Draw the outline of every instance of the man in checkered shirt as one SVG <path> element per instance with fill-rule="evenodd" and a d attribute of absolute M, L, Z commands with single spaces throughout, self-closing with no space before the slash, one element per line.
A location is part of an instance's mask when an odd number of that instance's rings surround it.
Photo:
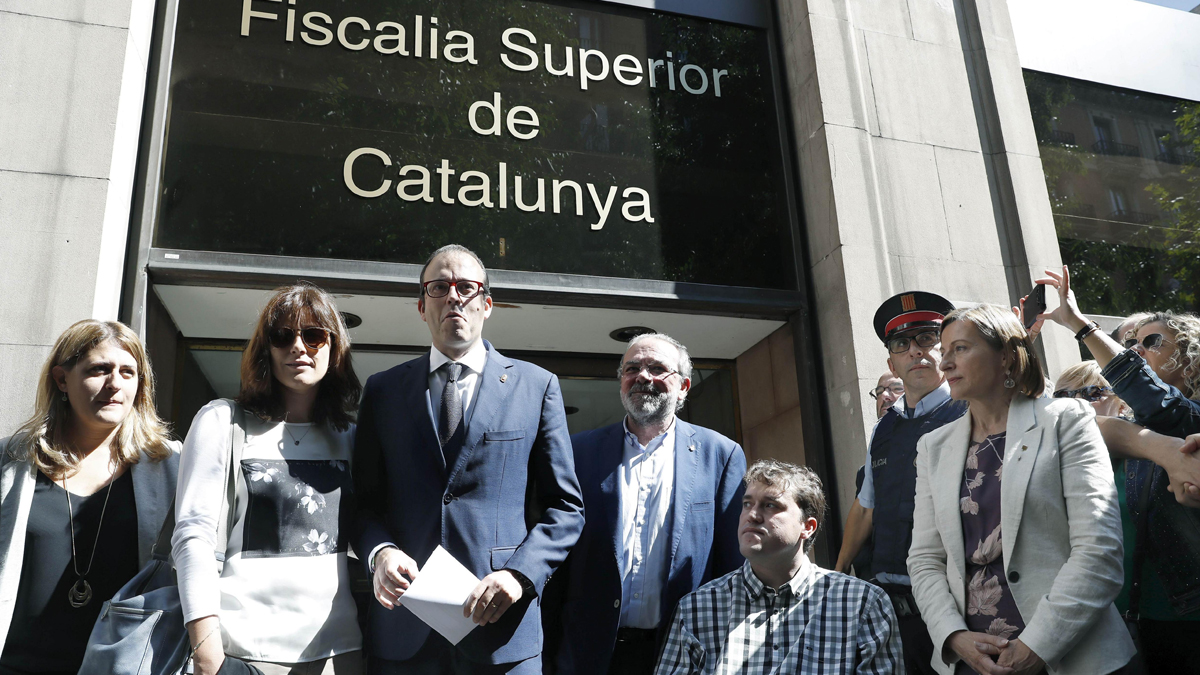
<path fill-rule="evenodd" d="M 746 489 L 738 531 L 741 554 L 748 560 L 741 568 L 707 584 L 682 599 L 654 675 L 751 675 L 901 674 L 905 672 L 898 623 L 888 596 L 878 587 L 846 575 L 817 567 L 806 558 L 825 512 L 825 500 L 819 479 L 809 469 L 782 462 L 768 460 L 756 462 L 745 474 Z"/>

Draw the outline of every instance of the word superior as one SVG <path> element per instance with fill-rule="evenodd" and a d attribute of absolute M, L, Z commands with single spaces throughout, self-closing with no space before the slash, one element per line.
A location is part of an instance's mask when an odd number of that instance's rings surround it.
<path fill-rule="evenodd" d="M 373 22 L 358 16 L 335 17 L 320 11 L 299 12 L 296 8 L 297 0 L 287 0 L 286 12 L 271 11 L 263 11 L 271 4 L 283 5 L 284 0 L 243 0 L 240 27 L 241 37 L 251 37 L 252 21 L 281 23 L 284 42 L 299 42 L 320 48 L 335 43 L 350 51 L 373 50 L 380 54 L 478 65 L 475 37 L 464 30 L 443 31 L 436 16 L 414 15 L 409 23 L 390 21 Z M 722 97 L 722 80 L 729 75 L 728 70 L 676 62 L 671 51 L 665 52 L 665 57 L 644 59 L 625 53 L 611 57 L 602 50 L 540 43 L 533 31 L 511 26 L 502 32 L 500 62 L 512 71 L 527 72 L 543 68 L 552 76 L 576 79 L 580 90 L 588 90 L 590 85 L 611 78 L 625 86 L 636 86 L 644 83 L 654 90 L 660 88 L 697 95 L 710 94 L 717 98 Z"/>

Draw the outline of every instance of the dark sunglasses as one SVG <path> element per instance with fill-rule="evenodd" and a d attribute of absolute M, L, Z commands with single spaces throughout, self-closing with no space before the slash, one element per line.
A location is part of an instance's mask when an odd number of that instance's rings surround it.
<path fill-rule="evenodd" d="M 890 353 L 897 354 L 901 354 L 909 351 L 911 344 L 915 342 L 920 348 L 927 349 L 937 345 L 940 341 L 940 330 L 931 330 L 918 333 L 914 336 L 893 337 L 886 342 Z"/>
<path fill-rule="evenodd" d="M 1068 390 L 1064 389 L 1055 391 L 1053 395 L 1056 398 L 1079 398 L 1091 402 L 1095 402 L 1100 400 L 1107 395 L 1114 392 L 1110 387 L 1104 387 L 1096 385 L 1091 385 L 1078 389 Z"/>
<path fill-rule="evenodd" d="M 1153 333 L 1145 336 L 1141 341 L 1141 345 L 1148 350 L 1153 350 L 1159 348 L 1165 340 L 1164 335 L 1157 333 Z M 1135 338 L 1128 338 L 1123 342 L 1125 349 L 1132 349 L 1138 345 L 1139 341 Z"/>
<path fill-rule="evenodd" d="M 460 298 L 467 302 L 486 290 L 483 283 L 471 280 L 460 280 L 452 282 L 445 280 L 432 280 L 422 283 L 424 292 L 428 297 L 435 298 L 445 297 L 449 293 L 451 286 L 455 287 Z"/>
<path fill-rule="evenodd" d="M 300 329 L 299 334 L 304 345 L 310 349 L 317 350 L 329 343 L 331 332 L 321 327 L 307 327 Z M 285 349 L 290 348 L 295 342 L 297 331 L 289 327 L 277 327 L 270 330 L 268 335 L 270 343 L 274 348 Z"/>

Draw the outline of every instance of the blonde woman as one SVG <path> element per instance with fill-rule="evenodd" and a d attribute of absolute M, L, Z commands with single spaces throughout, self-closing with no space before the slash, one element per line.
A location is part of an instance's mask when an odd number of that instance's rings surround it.
<path fill-rule="evenodd" d="M 195 652 L 196 674 L 263 672 L 267 675 L 357 675 L 362 670 L 361 635 L 348 582 L 347 543 L 353 504 L 353 485 L 350 472 L 354 412 L 362 389 L 352 367 L 349 334 L 331 295 L 312 285 L 303 283 L 278 289 L 263 309 L 243 355 L 238 406 L 245 411 L 245 436 L 236 497 L 223 568 L 214 565 L 215 539 L 230 456 L 230 427 L 238 411 L 226 401 L 213 401 L 200 410 L 186 438 L 182 457 L 173 548 L 184 617 Z"/>
<path fill-rule="evenodd" d="M 146 352 L 135 333 L 121 323 L 86 320 L 72 325 L 57 340 L 38 380 L 34 415 L 13 435 L 0 443 L 0 673 L 77 673 L 91 630 L 105 601 L 120 589 L 151 558 L 152 548 L 175 491 L 179 445 L 168 438 L 167 429 L 154 410 L 154 379 Z"/>
<path fill-rule="evenodd" d="M 1159 462 L 1167 472 L 1184 471 L 1178 465 L 1195 464 L 1199 459 L 1178 453 L 1181 442 L 1114 419 L 1125 405 L 1114 395 L 1097 362 L 1088 360 L 1064 370 L 1057 382 L 1054 396 L 1080 398 L 1091 401 L 1099 419 L 1104 421 L 1101 428 L 1112 456 L 1125 545 L 1124 564 L 1125 583 L 1114 605 L 1123 613 L 1130 608 L 1130 592 L 1134 583 L 1134 553 L 1138 537 L 1136 521 L 1129 507 L 1127 495 L 1138 490 L 1137 477 L 1154 466 L 1151 461 Z M 1194 570 L 1200 562 L 1188 547 L 1177 544 L 1167 558 L 1143 552 L 1141 575 L 1137 581 L 1141 588 L 1137 610 L 1142 654 L 1149 675 L 1183 672 L 1200 672 L 1200 654 L 1193 648 L 1191 640 L 1200 624 L 1200 613 L 1182 614 L 1170 602 L 1173 595 L 1180 595 L 1178 579 L 1165 583 L 1161 571 L 1172 571 L 1178 558 L 1186 558 L 1184 566 Z M 1129 427 L 1129 433 L 1138 434 L 1127 438 L 1116 427 Z M 1144 548 L 1148 545 L 1147 533 L 1142 535 Z"/>
<path fill-rule="evenodd" d="M 1111 465 L 1091 407 L 1075 399 L 1041 398 L 1045 384 L 1036 352 L 1019 321 L 1009 311 L 994 305 L 983 305 L 949 313 L 942 324 L 942 363 L 952 398 L 969 402 L 968 414 L 922 438 L 918 446 L 916 500 L 913 537 L 908 563 L 914 594 L 935 646 L 934 667 L 940 674 L 1036 675 L 1047 668 L 1056 675 L 1103 675 L 1120 671 L 1134 655 L 1134 645 L 1112 602 L 1122 587 L 1122 536 Z"/>
<path fill-rule="evenodd" d="M 1059 307 L 1039 317 L 1057 323 L 1074 332 L 1095 358 L 1116 393 L 1133 410 L 1136 423 L 1156 432 L 1181 438 L 1200 431 L 1200 401 L 1194 399 L 1200 397 L 1200 318 L 1193 315 L 1161 312 L 1141 316 L 1119 342 L 1099 329 L 1098 325 L 1081 312 L 1070 284 L 1069 269 L 1064 265 L 1061 274 L 1049 271 L 1037 283 L 1053 287 L 1058 291 Z"/>

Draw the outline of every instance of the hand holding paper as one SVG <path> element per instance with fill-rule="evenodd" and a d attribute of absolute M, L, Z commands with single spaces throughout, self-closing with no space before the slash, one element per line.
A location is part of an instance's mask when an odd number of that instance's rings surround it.
<path fill-rule="evenodd" d="M 507 570 L 500 570 L 485 577 L 472 592 L 463 608 L 463 615 L 469 617 L 477 624 L 482 625 L 498 621 L 508 609 L 522 597 L 524 588 L 513 573 Z"/>
<path fill-rule="evenodd" d="M 398 602 L 453 644 L 457 643 L 477 626 L 472 619 L 463 615 L 463 606 L 480 583 L 479 579 L 443 548 L 439 545 L 430 556 L 413 582 Z"/>

